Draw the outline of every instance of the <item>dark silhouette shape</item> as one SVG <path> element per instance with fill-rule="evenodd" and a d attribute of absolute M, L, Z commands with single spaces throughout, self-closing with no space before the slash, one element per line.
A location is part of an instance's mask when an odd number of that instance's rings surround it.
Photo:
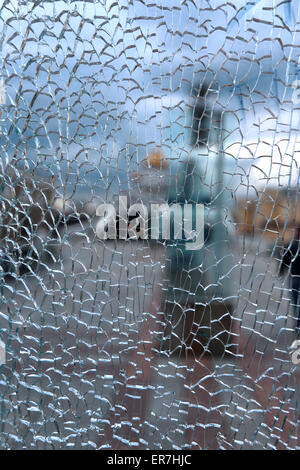
<path fill-rule="evenodd" d="M 289 270 L 291 286 L 292 291 L 291 295 L 291 299 L 294 309 L 294 313 L 297 320 L 296 327 L 296 331 L 299 336 L 300 332 L 300 306 L 298 305 L 298 301 L 300 286 L 300 228 L 297 228 L 294 241 L 288 245 L 285 252 L 281 262 L 280 269 L 280 276 L 288 269 Z"/>

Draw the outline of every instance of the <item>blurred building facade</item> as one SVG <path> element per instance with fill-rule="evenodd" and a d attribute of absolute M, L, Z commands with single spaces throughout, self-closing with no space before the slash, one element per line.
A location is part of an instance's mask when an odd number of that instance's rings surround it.
<path fill-rule="evenodd" d="M 277 188 L 261 189 L 257 190 L 257 197 L 247 198 L 239 198 L 233 213 L 238 235 L 242 236 L 247 235 L 261 235 L 267 240 L 275 242 L 276 240 L 286 245 L 294 236 L 296 228 L 300 226 L 300 202 L 297 188 L 286 188 Z"/>

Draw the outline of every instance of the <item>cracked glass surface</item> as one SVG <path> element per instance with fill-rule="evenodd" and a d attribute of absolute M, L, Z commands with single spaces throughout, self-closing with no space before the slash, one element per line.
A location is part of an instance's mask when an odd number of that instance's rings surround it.
<path fill-rule="evenodd" d="M 291 282 L 295 277 L 286 256 L 300 226 L 300 210 L 298 206 L 299 170 L 300 67 L 299 63 L 300 23 L 298 2 L 274 0 L 248 1 L 194 0 L 153 2 L 149 0 L 35 1 L 0 0 L 0 217 L 0 402 L 0 449 L 299 449 L 299 357 L 291 354 L 295 348 L 297 312 Z M 194 251 L 171 231 L 170 237 L 122 238 L 122 218 L 118 215 L 115 239 L 101 239 L 97 230 L 102 219 L 97 207 L 110 203 L 118 213 L 120 197 L 127 198 L 127 205 L 142 204 L 149 210 L 151 204 L 204 205 L 204 246 Z"/>

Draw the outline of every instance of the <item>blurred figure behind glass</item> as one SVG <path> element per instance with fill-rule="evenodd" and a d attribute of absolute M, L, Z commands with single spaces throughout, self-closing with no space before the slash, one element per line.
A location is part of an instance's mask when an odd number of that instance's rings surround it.
<path fill-rule="evenodd" d="M 300 228 L 298 227 L 295 232 L 295 236 L 293 241 L 286 247 L 284 255 L 281 262 L 280 269 L 281 276 L 288 268 L 290 276 L 291 294 L 291 299 L 295 316 L 297 320 L 295 330 L 298 336 L 300 336 L 300 306 L 298 305 L 298 301 L 300 286 Z"/>

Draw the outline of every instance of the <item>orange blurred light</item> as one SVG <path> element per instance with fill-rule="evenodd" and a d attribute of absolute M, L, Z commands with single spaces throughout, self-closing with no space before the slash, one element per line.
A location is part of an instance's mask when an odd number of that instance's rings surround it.
<path fill-rule="evenodd" d="M 161 169 L 166 168 L 168 165 L 167 161 L 164 154 L 160 148 L 156 148 L 151 151 L 149 155 L 146 163 L 148 167 L 156 168 Z"/>

